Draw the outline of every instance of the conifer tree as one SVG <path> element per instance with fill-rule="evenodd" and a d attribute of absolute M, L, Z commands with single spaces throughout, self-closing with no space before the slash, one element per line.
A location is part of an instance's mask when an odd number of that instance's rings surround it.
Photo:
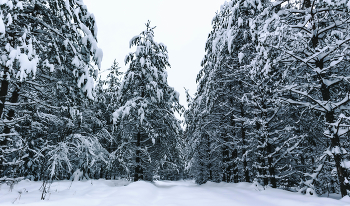
<path fill-rule="evenodd" d="M 286 104 L 281 104 L 278 96 L 282 74 L 278 67 L 272 71 L 262 54 L 255 51 L 259 46 L 258 33 L 263 23 L 260 13 L 264 14 L 269 2 L 265 1 L 255 1 L 237 0 L 225 3 L 213 19 L 213 29 L 208 38 L 206 46 L 206 54 L 202 62 L 203 67 L 198 76 L 198 90 L 195 97 L 191 102 L 187 115 L 188 121 L 189 138 L 192 138 L 194 151 L 191 166 L 191 171 L 199 184 L 204 183 L 209 180 L 217 181 L 217 176 L 221 176 L 223 181 L 251 181 L 257 177 L 261 179 L 262 184 L 266 185 L 270 183 L 273 187 L 277 187 L 276 177 L 280 175 L 285 177 L 292 173 L 285 164 L 303 139 L 304 135 L 289 135 L 294 125 L 287 115 L 291 108 Z M 212 169 L 219 165 L 223 170 Z"/>
<path fill-rule="evenodd" d="M 125 63 L 129 63 L 129 68 L 126 72 L 118 94 L 118 103 L 120 106 L 113 114 L 115 123 L 118 128 L 119 147 L 115 152 L 122 165 L 124 164 L 126 171 L 131 171 L 133 174 L 134 181 L 143 180 L 150 180 L 164 167 L 173 168 L 174 173 L 178 167 L 177 163 L 179 158 L 179 132 L 181 129 L 179 122 L 175 117 L 173 113 L 181 111 L 181 107 L 179 103 L 179 94 L 173 88 L 168 85 L 166 68 L 171 66 L 168 61 L 167 47 L 163 44 L 154 41 L 154 27 L 150 26 L 149 20 L 146 24 L 146 30 L 131 39 L 129 47 L 136 46 L 136 51 L 126 56 Z"/>
<path fill-rule="evenodd" d="M 93 68 L 90 61 L 94 61 L 99 67 L 102 59 L 102 52 L 97 46 L 97 29 L 94 16 L 88 12 L 86 7 L 81 0 L 56 1 L 52 0 L 14 1 L 1 1 L 0 8 L 2 12 L 0 23 L 1 42 L 0 49 L 2 57 L 0 62 L 1 70 L 0 114 L 2 121 L 7 123 L 3 125 L 3 136 L 0 141 L 1 148 L 9 148 L 1 150 L 0 171 L 4 175 L 6 165 L 14 165 L 14 160 L 8 152 L 13 151 L 12 147 L 19 138 L 14 129 L 15 124 L 23 120 L 25 116 L 16 116 L 16 104 L 42 104 L 51 109 L 59 107 L 49 106 L 56 103 L 50 95 L 42 99 L 38 98 L 49 88 L 54 89 L 52 85 L 56 86 L 61 85 L 68 91 L 73 91 L 77 88 L 81 88 L 80 93 L 84 93 L 93 100 Z M 30 92 L 20 92 L 27 91 L 33 88 Z M 9 109 L 6 105 L 13 106 Z"/>
<path fill-rule="evenodd" d="M 348 1 L 320 1 L 302 0 L 304 1 L 280 2 L 274 2 L 266 13 L 268 17 L 261 31 L 260 38 L 266 52 L 273 50 L 280 50 L 280 55 L 275 59 L 270 59 L 271 64 L 278 64 L 283 63 L 284 74 L 287 80 L 284 91 L 292 94 L 286 97 L 286 101 L 296 105 L 306 107 L 318 112 L 321 117 L 317 119 L 318 123 L 322 124 L 324 129 L 324 140 L 329 146 L 319 159 L 317 168 L 315 168 L 314 173 L 309 175 L 309 181 L 305 182 L 311 187 L 317 184 L 325 170 L 329 165 L 328 160 L 333 160 L 337 174 L 340 192 L 342 196 L 347 195 L 347 161 L 345 158 L 346 150 L 342 147 L 341 139 L 349 132 L 348 119 L 348 106 L 349 102 L 348 79 L 349 73 L 348 66 L 349 64 L 348 59 L 349 33 L 348 29 L 349 23 Z"/>

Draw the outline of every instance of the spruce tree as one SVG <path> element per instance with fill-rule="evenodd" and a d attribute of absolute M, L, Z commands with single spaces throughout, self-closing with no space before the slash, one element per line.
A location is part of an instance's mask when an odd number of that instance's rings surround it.
<path fill-rule="evenodd" d="M 317 184 L 323 174 L 330 176 L 325 168 L 333 165 L 328 162 L 334 160 L 334 167 L 337 172 L 339 187 L 342 196 L 348 195 L 346 189 L 348 187 L 347 162 L 345 156 L 347 152 L 342 146 L 342 140 L 349 130 L 348 121 L 348 106 L 349 102 L 348 79 L 349 74 L 348 49 L 350 39 L 348 38 L 349 14 L 348 1 L 318 1 L 302 0 L 304 1 L 282 2 L 274 2 L 266 13 L 268 17 L 261 31 L 260 39 L 266 52 L 273 50 L 280 50 L 280 55 L 276 58 L 271 60 L 271 64 L 277 65 L 283 63 L 284 73 L 287 81 L 284 92 L 291 95 L 284 97 L 287 102 L 314 110 L 319 114 L 318 122 L 324 129 L 324 143 L 329 146 L 319 159 L 317 168 L 315 168 L 314 173 L 309 175 L 309 181 L 304 183 L 312 187 Z"/>
<path fill-rule="evenodd" d="M 10 175 L 12 169 L 5 165 L 18 165 L 8 152 L 14 150 L 13 145 L 19 145 L 19 137 L 14 129 L 14 125 L 23 120 L 25 116 L 18 114 L 15 106 L 25 104 L 45 105 L 48 109 L 58 109 L 55 98 L 51 98 L 55 87 L 66 87 L 66 91 L 76 91 L 82 95 L 84 93 L 93 100 L 93 72 L 92 60 L 99 68 L 102 58 L 102 52 L 97 46 L 97 29 L 94 16 L 88 12 L 86 7 L 81 0 L 58 1 L 52 0 L 14 1 L 1 1 L 0 7 L 2 14 L 0 21 L 2 43 L 0 47 L 2 57 L 0 62 L 1 68 L 0 115 L 2 120 L 9 123 L 3 125 L 2 136 L 7 138 L 1 138 L 0 143 L 2 148 L 1 152 L 0 169 L 2 175 Z M 44 91 L 51 94 L 43 95 Z M 75 89 L 80 87 L 80 91 Z"/>
<path fill-rule="evenodd" d="M 179 103 L 179 94 L 173 88 L 168 85 L 166 68 L 171 66 L 168 61 L 167 47 L 163 44 L 154 41 L 154 27 L 150 26 L 149 20 L 146 24 L 146 30 L 131 39 L 129 47 L 136 46 L 136 51 L 126 56 L 125 63 L 129 63 L 129 67 L 124 76 L 118 95 L 118 103 L 120 106 L 113 114 L 115 123 L 118 130 L 118 137 L 119 147 L 115 152 L 122 165 L 124 164 L 126 171 L 131 171 L 134 181 L 143 180 L 152 180 L 153 176 L 158 174 L 159 170 L 171 167 L 175 173 L 178 166 L 177 164 L 179 157 L 179 132 L 181 129 L 179 122 L 173 114 L 180 111 L 181 107 Z"/>
<path fill-rule="evenodd" d="M 263 24 L 261 18 L 269 4 L 269 1 L 253 1 L 237 0 L 225 3 L 213 19 L 213 31 L 209 34 L 206 46 L 206 54 L 202 62 L 203 69 L 198 73 L 198 89 L 195 97 L 190 103 L 186 118 L 189 138 L 193 143 L 192 165 L 191 171 L 197 182 L 201 184 L 209 180 L 214 181 L 222 181 L 216 177 L 228 182 L 251 181 L 256 177 L 260 179 L 262 184 L 266 185 L 270 183 L 274 187 L 278 187 L 276 178 L 280 175 L 286 177 L 292 173 L 286 163 L 293 156 L 298 145 L 302 142 L 304 135 L 300 134 L 295 136 L 290 134 L 294 128 L 293 119 L 288 120 L 291 109 L 288 104 L 282 103 L 278 94 L 281 88 L 282 74 L 277 66 L 273 71 L 269 66 L 264 55 L 255 51 L 259 46 L 259 31 Z"/>

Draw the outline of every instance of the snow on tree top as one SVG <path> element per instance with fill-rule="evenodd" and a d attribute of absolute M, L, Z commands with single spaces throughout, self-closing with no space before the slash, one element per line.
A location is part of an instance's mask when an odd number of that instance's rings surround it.
<path fill-rule="evenodd" d="M 137 41 L 141 38 L 140 35 L 137 35 L 133 37 L 129 42 L 129 46 L 130 48 L 137 43 L 135 42 Z"/>

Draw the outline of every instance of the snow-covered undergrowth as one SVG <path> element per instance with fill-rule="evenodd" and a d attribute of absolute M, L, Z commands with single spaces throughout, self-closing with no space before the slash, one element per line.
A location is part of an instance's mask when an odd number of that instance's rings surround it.
<path fill-rule="evenodd" d="M 1 185 L 0 196 L 0 205 L 12 205 L 14 204 L 40 206 L 40 205 L 51 206 L 88 206 L 92 205 L 115 206 L 249 206 L 343 206 L 350 206 L 350 198 L 344 198 L 340 200 L 322 197 L 307 196 L 278 189 L 267 188 L 265 191 L 263 188 L 258 188 L 252 184 L 246 183 L 231 184 L 225 183 L 207 183 L 203 185 L 197 185 L 192 181 L 179 181 L 175 182 L 167 181 L 159 181 L 155 183 L 144 182 L 142 181 L 131 183 L 120 180 L 102 180 L 76 181 L 72 183 L 71 181 L 59 181 L 52 184 L 50 190 L 45 200 L 40 200 L 41 194 L 40 188 L 43 183 L 24 180 L 19 183 L 10 191 L 10 187 L 6 185 Z"/>

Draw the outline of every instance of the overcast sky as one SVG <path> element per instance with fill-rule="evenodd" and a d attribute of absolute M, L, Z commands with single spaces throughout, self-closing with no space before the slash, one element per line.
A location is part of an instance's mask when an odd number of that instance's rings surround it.
<path fill-rule="evenodd" d="M 168 83 L 180 93 L 180 103 L 186 106 L 186 96 L 183 88 L 186 87 L 193 95 L 196 91 L 196 76 L 201 68 L 200 63 L 204 56 L 205 52 L 205 44 L 208 34 L 211 30 L 211 21 L 216 13 L 225 0 L 124 0 L 83 0 L 89 11 L 95 15 L 98 28 L 98 44 L 104 53 L 101 71 L 110 67 L 115 58 L 124 72 L 127 68 L 124 63 L 125 56 L 136 48 L 129 49 L 129 42 L 131 38 L 137 35 L 145 29 L 145 24 L 149 19 L 151 22 L 151 26 L 156 26 L 154 40 L 159 43 L 163 43 L 168 47 L 169 57 L 171 68 L 168 68 Z"/>

